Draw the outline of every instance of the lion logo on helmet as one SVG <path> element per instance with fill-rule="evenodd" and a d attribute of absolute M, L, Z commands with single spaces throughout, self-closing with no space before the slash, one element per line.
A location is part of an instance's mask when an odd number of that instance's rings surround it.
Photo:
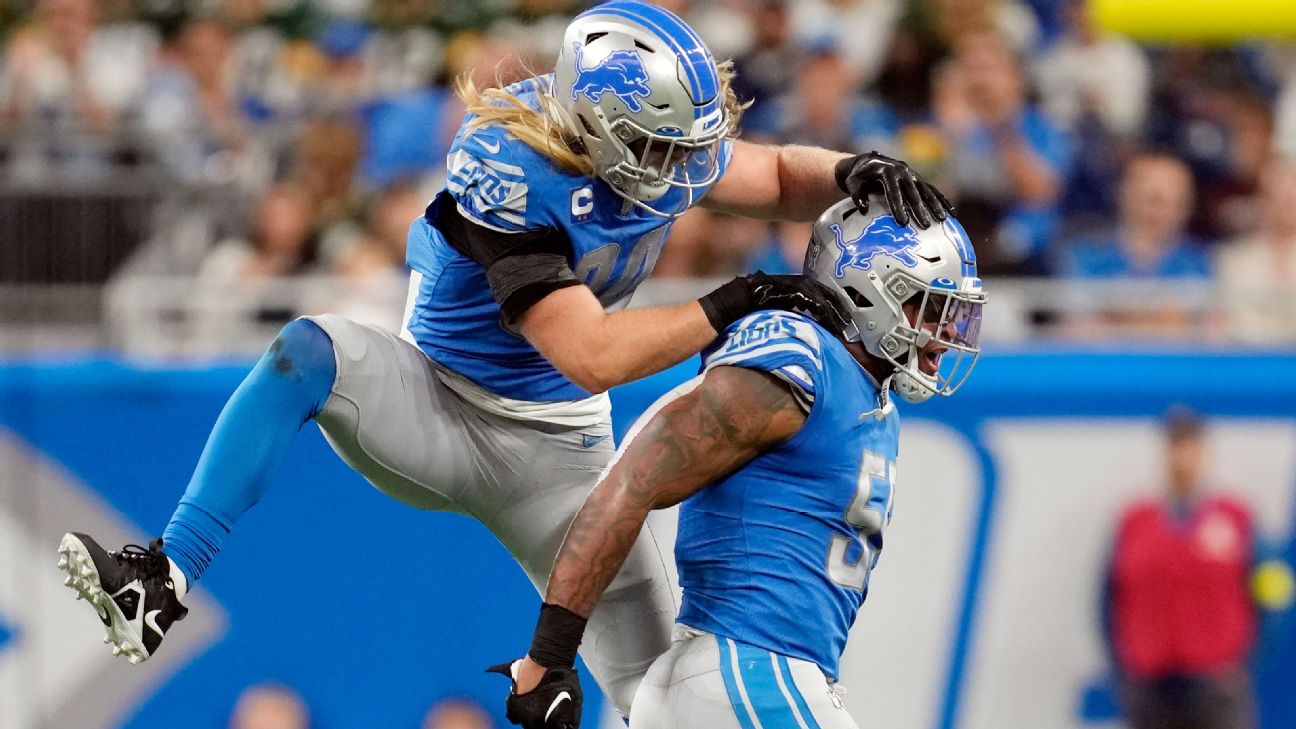
<path fill-rule="evenodd" d="M 830 225 L 840 252 L 836 265 L 835 276 L 842 279 L 848 266 L 867 271 L 872 268 L 872 259 L 879 254 L 888 254 L 909 268 L 918 265 L 918 259 L 915 254 L 917 247 L 916 237 L 910 228 L 899 225 L 891 215 L 880 215 L 871 221 L 859 236 L 849 241 L 845 241 L 839 224 Z"/>
<path fill-rule="evenodd" d="M 577 77 L 571 89 L 571 97 L 573 101 L 582 94 L 593 103 L 600 103 L 603 93 L 611 93 L 623 102 L 631 112 L 640 112 L 643 106 L 636 96 L 645 97 L 652 93 L 647 83 L 648 75 L 639 52 L 630 50 L 619 50 L 611 53 L 595 66 L 587 69 L 583 65 L 583 53 L 581 44 L 574 43 Z"/>

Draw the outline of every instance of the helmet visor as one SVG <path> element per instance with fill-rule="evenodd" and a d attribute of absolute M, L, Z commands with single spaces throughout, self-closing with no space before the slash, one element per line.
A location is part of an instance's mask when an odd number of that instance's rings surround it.
<path fill-rule="evenodd" d="M 982 319 L 983 302 L 971 301 L 956 298 L 952 298 L 942 322 L 942 327 L 938 331 L 944 332 L 948 330 L 948 341 L 952 346 L 971 349 L 979 349 L 979 341 Z"/>
<path fill-rule="evenodd" d="M 927 289 L 915 298 L 911 326 L 899 328 L 909 343 L 909 356 L 903 366 L 920 381 L 938 394 L 946 396 L 957 390 L 968 377 L 980 353 L 979 343 L 984 297 L 982 293 L 951 292 Z"/>

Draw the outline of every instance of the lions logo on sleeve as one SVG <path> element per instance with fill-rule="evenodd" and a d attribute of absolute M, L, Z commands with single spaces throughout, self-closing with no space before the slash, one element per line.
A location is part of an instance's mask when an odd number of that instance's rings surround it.
<path fill-rule="evenodd" d="M 703 371 L 720 366 L 739 366 L 767 372 L 787 383 L 802 409 L 809 413 L 815 402 L 816 384 L 821 378 L 824 366 L 821 345 L 817 328 L 810 320 L 800 315 L 788 312 L 762 311 L 745 317 L 730 325 L 722 342 L 703 354 Z"/>
<path fill-rule="evenodd" d="M 533 227 L 527 219 L 528 181 L 523 166 L 508 159 L 509 143 L 504 132 L 491 128 L 481 128 L 458 140 L 447 158 L 447 188 L 464 214 L 475 222 L 505 232 L 519 232 Z"/>

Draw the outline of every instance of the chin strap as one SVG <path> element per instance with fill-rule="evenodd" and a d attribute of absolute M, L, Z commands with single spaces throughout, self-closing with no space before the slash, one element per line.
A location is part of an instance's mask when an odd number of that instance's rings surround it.
<path fill-rule="evenodd" d="M 879 389 L 878 400 L 878 407 L 870 411 L 861 414 L 860 420 L 864 420 L 871 417 L 877 420 L 881 420 L 888 416 L 894 409 L 894 403 L 891 399 L 890 394 L 890 386 L 895 374 L 893 373 L 882 381 Z"/>

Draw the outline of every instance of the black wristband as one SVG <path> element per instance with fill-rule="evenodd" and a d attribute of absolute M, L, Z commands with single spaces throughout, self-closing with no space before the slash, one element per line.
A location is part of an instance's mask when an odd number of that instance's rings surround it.
<path fill-rule="evenodd" d="M 568 668 L 573 667 L 586 625 L 587 619 L 559 605 L 544 603 L 541 608 L 530 649 L 527 654 L 537 663 L 546 668 Z"/>
<path fill-rule="evenodd" d="M 709 322 L 718 334 L 724 331 L 730 324 L 751 311 L 751 298 L 748 277 L 738 277 L 723 285 L 698 300 Z"/>

